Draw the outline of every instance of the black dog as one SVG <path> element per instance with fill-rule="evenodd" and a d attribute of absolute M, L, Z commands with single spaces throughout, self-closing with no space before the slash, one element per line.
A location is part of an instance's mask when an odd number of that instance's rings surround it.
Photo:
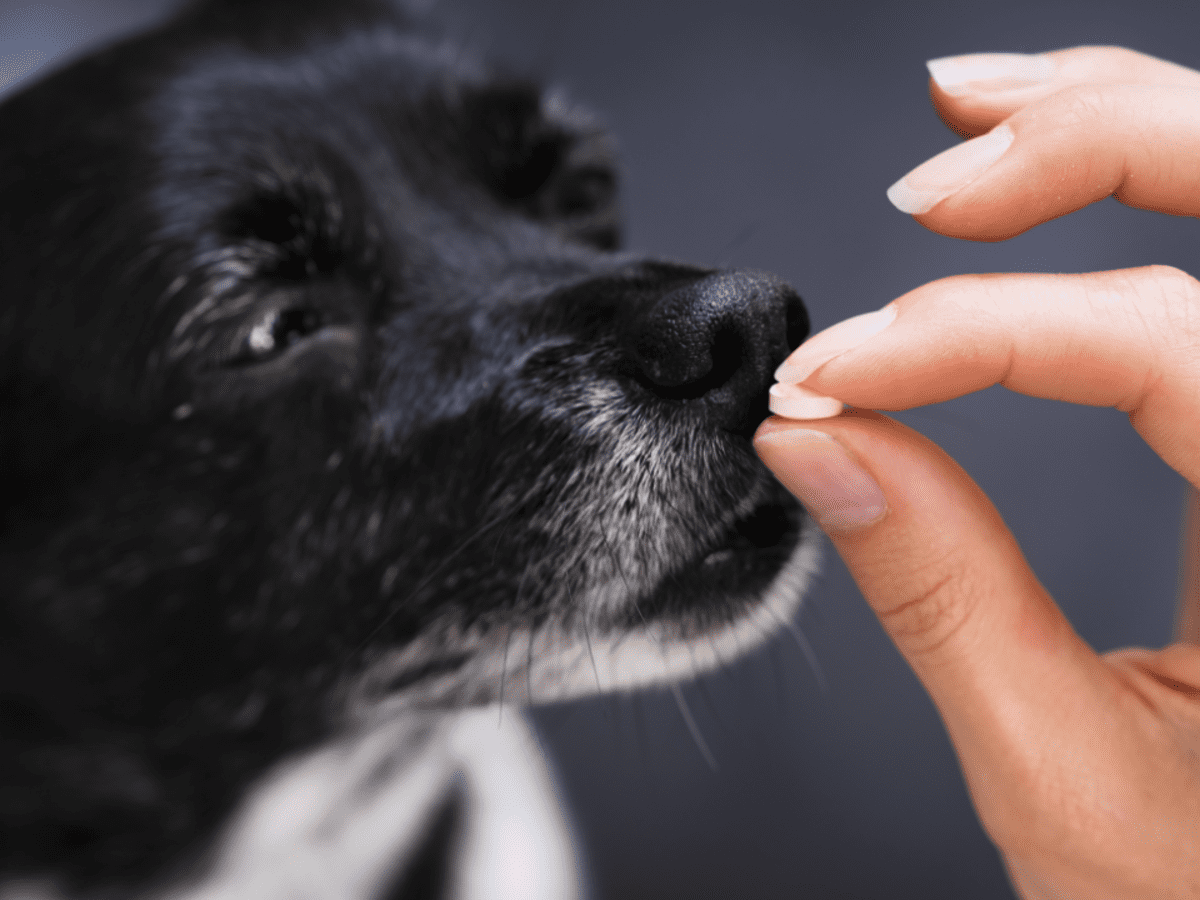
<path fill-rule="evenodd" d="M 592 116 L 522 81 L 501 79 L 426 37 L 385 0 L 218 0 L 198 5 L 160 31 L 87 58 L 0 105 L 0 504 L 0 874 L 62 877 L 67 890 L 142 883 L 213 833 L 263 771 L 289 753 L 322 747 L 370 721 L 424 721 L 428 710 L 554 698 L 681 677 L 745 648 L 794 611 L 812 553 L 799 508 L 754 457 L 748 438 L 765 415 L 771 372 L 809 328 L 799 296 L 772 276 L 704 269 L 619 254 L 613 150 Z"/>

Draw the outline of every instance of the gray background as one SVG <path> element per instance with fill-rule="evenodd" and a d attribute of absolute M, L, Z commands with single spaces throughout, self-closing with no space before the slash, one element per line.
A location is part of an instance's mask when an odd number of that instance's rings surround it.
<path fill-rule="evenodd" d="M 816 329 L 879 306 L 925 281 L 960 272 L 1084 271 L 1164 262 L 1195 271 L 1196 223 L 1127 209 L 1110 200 L 1002 244 L 968 244 L 931 234 L 889 206 L 883 191 L 909 168 L 957 141 L 929 107 L 924 59 L 974 51 L 1035 51 L 1088 43 L 1119 43 L 1197 67 L 1200 11 L 1193 2 L 818 3 L 789 0 L 604 0 L 448 0 L 444 12 L 464 37 L 521 70 L 554 80 L 603 112 L 622 142 L 629 247 L 693 261 L 778 271 L 806 297 Z M 594 866 L 599 898 L 1009 898 L 999 860 L 978 826 L 935 711 L 831 553 L 825 573 L 798 619 L 819 660 L 819 677 L 787 634 L 683 691 L 718 767 L 710 770 L 669 692 L 605 698 L 544 709 L 535 716 L 560 770 Z M 1039 574 L 1085 638 L 1099 651 L 1129 644 L 1160 646 L 1170 637 L 1183 485 L 1115 411 L 1077 408 L 993 390 L 901 416 L 952 453 L 994 499 Z M 159 0 L 0 0 L 0 85 L 146 20 L 168 4 Z"/>

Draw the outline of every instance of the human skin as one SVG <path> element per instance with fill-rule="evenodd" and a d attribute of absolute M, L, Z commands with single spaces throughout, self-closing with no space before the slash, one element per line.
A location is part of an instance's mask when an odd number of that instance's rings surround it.
<path fill-rule="evenodd" d="M 774 416 L 760 427 L 755 445 L 763 460 L 821 523 L 883 625 L 935 702 L 954 746 L 981 823 L 1002 854 L 1017 893 L 1028 900 L 1200 899 L 1200 645 L 1200 563 L 1186 562 L 1177 642 L 1160 650 L 1131 648 L 1098 655 L 1079 637 L 1029 567 L 1012 535 L 982 490 L 936 444 L 873 410 L 898 410 L 945 400 L 998 383 L 1027 395 L 1122 409 L 1148 444 L 1195 488 L 1200 482 L 1200 283 L 1177 268 L 1149 267 L 1081 275 L 1000 274 L 951 277 L 922 286 L 889 304 L 894 313 L 831 328 L 809 340 L 781 367 L 778 378 L 853 407 L 839 416 L 799 421 Z M 1180 215 L 1200 216 L 1200 73 L 1121 48 L 1083 47 L 1031 57 L 960 57 L 932 64 L 931 96 L 942 119 L 963 137 L 988 136 L 906 176 L 889 195 L 934 232 L 965 239 L 1001 240 L 1112 194 L 1128 205 Z M 1200 548 L 1200 507 L 1193 494 L 1189 548 Z M 803 415 L 803 392 L 791 412 Z"/>

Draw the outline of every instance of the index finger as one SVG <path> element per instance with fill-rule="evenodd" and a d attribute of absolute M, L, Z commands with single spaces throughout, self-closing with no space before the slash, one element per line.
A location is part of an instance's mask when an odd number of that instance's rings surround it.
<path fill-rule="evenodd" d="M 1031 396 L 1121 409 L 1152 448 L 1195 486 L 1200 484 L 1200 410 L 1200 285 L 1186 273 L 1169 267 L 1154 267 L 1077 275 L 1009 274 L 956 276 L 922 285 L 871 316 L 881 323 L 892 310 L 896 318 L 880 331 L 862 327 L 865 316 L 836 325 L 805 342 L 777 371 L 776 378 L 860 407 L 892 411 L 939 402 L 997 384 Z M 854 347 L 855 337 L 867 338 Z"/>

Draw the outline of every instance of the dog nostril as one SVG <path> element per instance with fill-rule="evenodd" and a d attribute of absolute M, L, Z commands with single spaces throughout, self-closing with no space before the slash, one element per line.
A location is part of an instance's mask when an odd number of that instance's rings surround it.
<path fill-rule="evenodd" d="M 695 348 L 692 353 L 664 352 L 660 345 L 657 352 L 643 353 L 635 378 L 645 387 L 664 399 L 677 401 L 696 400 L 718 389 L 733 377 L 742 364 L 742 340 L 735 328 L 720 327 L 704 349 Z"/>
<path fill-rule="evenodd" d="M 786 299 L 786 340 L 789 353 L 797 348 L 808 336 L 810 329 L 810 321 L 805 307 L 799 295 L 792 293 Z"/>
<path fill-rule="evenodd" d="M 690 281 L 682 287 L 669 287 L 626 322 L 621 339 L 626 362 L 634 379 L 648 392 L 666 401 L 693 402 L 713 425 L 740 433 L 755 426 L 766 416 L 766 394 L 775 368 L 808 333 L 808 318 L 802 301 L 788 285 L 771 276 L 745 272 L 725 272 Z"/>

